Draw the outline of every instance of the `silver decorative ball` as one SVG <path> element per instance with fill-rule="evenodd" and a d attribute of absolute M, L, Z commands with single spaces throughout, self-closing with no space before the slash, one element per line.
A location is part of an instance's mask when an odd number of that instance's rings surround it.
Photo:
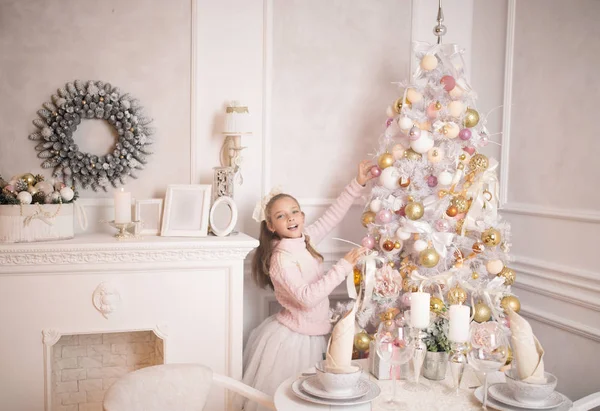
<path fill-rule="evenodd" d="M 439 37 L 445 35 L 447 31 L 447 29 L 445 25 L 438 25 L 433 28 L 433 31 L 434 35 Z"/>

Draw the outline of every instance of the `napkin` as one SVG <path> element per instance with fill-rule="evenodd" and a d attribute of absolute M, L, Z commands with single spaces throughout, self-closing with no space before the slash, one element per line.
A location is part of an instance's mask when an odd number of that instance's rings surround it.
<path fill-rule="evenodd" d="M 530 324 L 522 317 L 509 308 L 508 316 L 512 335 L 511 339 L 513 350 L 513 356 L 515 360 L 518 375 L 520 379 L 526 382 L 536 384 L 545 383 L 546 381 L 544 370 L 544 361 L 543 363 L 544 350 L 538 340 L 534 335 Z"/>
<path fill-rule="evenodd" d="M 355 324 L 357 305 L 355 302 L 352 309 L 345 313 L 343 317 L 337 323 L 334 327 L 328 343 L 324 371 L 338 374 L 355 372 L 358 368 L 351 365 L 355 331 Z"/>

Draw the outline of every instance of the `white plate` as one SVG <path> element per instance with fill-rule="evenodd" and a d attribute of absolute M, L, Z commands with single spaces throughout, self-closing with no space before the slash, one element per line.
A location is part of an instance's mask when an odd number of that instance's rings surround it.
<path fill-rule="evenodd" d="M 355 399 L 339 400 L 319 398 L 306 393 L 301 387 L 302 379 L 297 379 L 292 385 L 292 390 L 296 396 L 306 401 L 318 404 L 338 406 L 357 405 L 367 403 L 373 401 L 380 395 L 381 391 L 378 385 L 375 382 L 364 379 L 369 386 L 369 391 L 364 396 Z"/>
<path fill-rule="evenodd" d="M 529 408 L 517 407 L 502 403 L 496 400 L 489 395 L 487 403 L 488 407 L 501 411 L 515 411 L 532 410 Z M 561 394 L 565 400 L 562 405 L 552 409 L 554 411 L 567 411 L 571 409 L 573 404 L 568 398 Z M 479 402 L 483 403 L 483 385 L 475 390 L 474 394 L 476 398 Z"/>
<path fill-rule="evenodd" d="M 327 392 L 316 376 L 312 376 L 302 381 L 301 388 L 308 394 L 321 398 L 328 399 L 345 400 L 358 398 L 364 396 L 369 391 L 370 387 L 368 380 L 361 378 L 357 383 L 350 394 L 343 394 Z"/>
<path fill-rule="evenodd" d="M 533 405 L 522 403 L 515 399 L 506 383 L 501 383 L 499 384 L 495 384 L 489 387 L 488 395 L 500 402 L 517 407 L 524 408 L 544 410 L 559 407 L 566 399 L 559 393 L 555 391 L 541 404 L 537 405 Z"/>

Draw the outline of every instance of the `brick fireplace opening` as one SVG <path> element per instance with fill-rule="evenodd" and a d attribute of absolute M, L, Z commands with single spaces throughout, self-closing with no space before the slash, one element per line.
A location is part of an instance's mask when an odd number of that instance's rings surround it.
<path fill-rule="evenodd" d="M 63 335 L 52 347 L 52 358 L 51 362 L 52 378 L 52 411 L 102 411 L 102 403 L 106 390 L 120 377 L 129 372 L 146 367 L 164 363 L 164 344 L 162 339 L 158 337 L 151 331 L 136 331 L 115 333 L 93 334 Z"/>

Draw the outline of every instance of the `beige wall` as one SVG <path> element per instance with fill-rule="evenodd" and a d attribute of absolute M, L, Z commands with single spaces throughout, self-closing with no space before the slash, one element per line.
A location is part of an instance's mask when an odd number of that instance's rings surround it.
<path fill-rule="evenodd" d="M 101 80 L 118 86 L 140 100 L 157 131 L 156 135 L 155 154 L 150 157 L 147 169 L 141 172 L 139 180 L 132 180 L 126 187 L 137 197 L 147 198 L 164 194 L 167 183 L 188 183 L 190 179 L 190 84 L 191 0 L 126 0 L 87 1 L 73 0 L 48 1 L 44 0 L 2 0 L 0 4 L 0 111 L 0 173 L 7 178 L 15 174 L 40 170 L 41 161 L 36 157 L 35 144 L 26 137 L 36 129 L 31 122 L 37 117 L 36 113 L 57 89 L 74 80 Z M 83 121 L 75 135 L 75 140 L 81 147 L 103 155 L 111 143 L 110 130 L 103 121 Z M 92 190 L 81 193 L 86 197 L 94 196 Z M 52 171 L 47 170 L 45 174 L 49 177 Z"/>

